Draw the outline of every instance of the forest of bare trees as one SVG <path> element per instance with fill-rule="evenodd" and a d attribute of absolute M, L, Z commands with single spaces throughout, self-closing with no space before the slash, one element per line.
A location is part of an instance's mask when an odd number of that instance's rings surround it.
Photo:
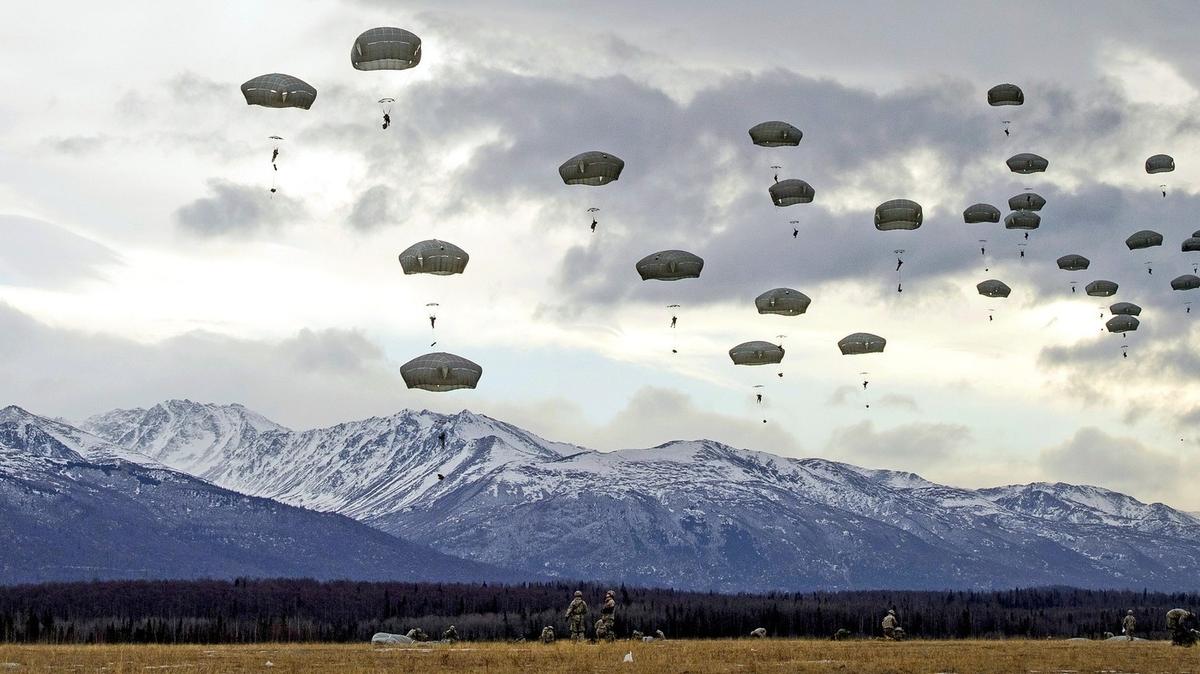
<path fill-rule="evenodd" d="M 376 631 L 403 632 L 416 626 L 435 636 L 452 623 L 464 639 L 491 640 L 532 639 L 548 624 L 565 634 L 563 611 L 574 590 L 582 589 L 595 618 L 606 587 L 586 584 L 473 585 L 240 579 L 232 581 L 130 581 L 63 583 L 0 587 L 0 641 L 68 643 L 170 643 L 327 642 L 365 641 Z M 858 637 L 877 636 L 881 615 L 894 607 L 906 632 L 918 638 L 1037 638 L 1098 637 L 1107 631 L 1120 633 L 1120 619 L 1128 608 L 1136 610 L 1140 637 L 1165 638 L 1164 613 L 1175 606 L 1197 608 L 1200 595 L 1048 588 L 985 592 L 874 591 L 751 595 L 725 595 L 617 586 L 617 632 L 624 637 L 635 631 L 663 630 L 669 638 L 723 638 L 744 636 L 761 625 L 773 636 L 828 637 L 843 627 Z"/>

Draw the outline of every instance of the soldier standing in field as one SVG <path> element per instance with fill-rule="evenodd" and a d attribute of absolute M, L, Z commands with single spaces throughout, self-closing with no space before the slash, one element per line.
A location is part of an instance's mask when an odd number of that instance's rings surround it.
<path fill-rule="evenodd" d="M 897 621 L 895 611 L 894 609 L 889 609 L 881 624 L 885 639 L 890 640 L 894 640 L 896 635 Z"/>
<path fill-rule="evenodd" d="M 581 591 L 576 591 L 572 600 L 566 612 L 566 616 L 569 622 L 572 641 L 581 642 L 585 640 L 586 620 L 588 608 Z"/>
<path fill-rule="evenodd" d="M 1134 633 L 1136 626 L 1136 620 L 1133 609 L 1129 609 L 1122 622 L 1122 630 L 1128 641 L 1132 641 L 1134 638 Z"/>
<path fill-rule="evenodd" d="M 614 591 L 610 590 L 606 592 L 605 598 L 600 611 L 600 619 L 597 624 L 597 639 L 603 639 L 607 641 L 614 641 L 616 637 L 615 632 L 615 595 Z"/>

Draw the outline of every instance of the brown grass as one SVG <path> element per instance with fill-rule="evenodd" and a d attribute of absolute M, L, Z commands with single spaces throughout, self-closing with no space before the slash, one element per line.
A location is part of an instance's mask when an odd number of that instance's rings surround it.
<path fill-rule="evenodd" d="M 592 672 L 690 672 L 695 674 L 777 672 L 918 673 L 953 672 L 962 673 L 1057 672 L 1102 673 L 1200 672 L 1200 649 L 1174 648 L 1164 642 L 1114 643 L 1013 640 L 1005 641 L 911 641 L 899 643 L 878 641 L 746 640 L 669 641 L 648 644 L 628 642 L 594 645 L 560 642 L 554 645 L 485 643 L 429 644 L 401 647 L 373 647 L 368 644 L 270 644 L 241 646 L 163 645 L 103 646 L 30 646 L 0 645 L 0 674 L 53 671 L 185 674 L 254 671 L 275 673 L 290 672 L 524 672 L 550 674 Z M 632 650 L 634 664 L 623 664 L 623 656 Z"/>

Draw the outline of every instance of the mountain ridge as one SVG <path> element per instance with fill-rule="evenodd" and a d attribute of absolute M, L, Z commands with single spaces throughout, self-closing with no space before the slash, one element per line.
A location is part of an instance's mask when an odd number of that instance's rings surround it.
<path fill-rule="evenodd" d="M 449 415 L 412 410 L 300 432 L 278 429 L 251 434 L 229 430 L 196 453 L 171 439 L 197 437 L 232 406 L 194 407 L 185 414 L 110 412 L 85 421 L 84 428 L 126 439 L 124 449 L 187 472 L 204 469 L 203 477 L 228 488 L 310 508 L 340 512 L 385 531 L 419 538 L 444 552 L 497 565 L 555 575 L 725 591 L 895 588 L 998 587 L 1054 583 L 1092 587 L 1192 587 L 1198 566 L 1188 560 L 1200 552 L 1200 519 L 1162 504 L 1149 504 L 1101 487 L 1038 483 L 973 490 L 937 484 L 912 473 L 865 468 L 819 458 L 799 459 L 734 448 L 711 440 L 673 441 L 651 448 L 602 452 L 546 440 L 509 424 L 467 411 Z M 219 448 L 220 459 L 188 465 L 191 456 L 209 457 Z"/>

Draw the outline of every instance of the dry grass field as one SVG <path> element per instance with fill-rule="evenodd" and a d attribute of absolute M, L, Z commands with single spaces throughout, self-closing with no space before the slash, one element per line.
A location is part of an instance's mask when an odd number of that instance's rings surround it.
<path fill-rule="evenodd" d="M 972 672 L 1103 673 L 1200 672 L 1200 649 L 1174 648 L 1163 642 L 1116 643 L 1012 640 L 1008 641 L 910 641 L 906 642 L 789 640 L 679 641 L 646 644 L 626 642 L 605 645 L 469 643 L 374 647 L 369 644 L 274 644 L 239 646 L 20 646 L 0 645 L 0 672 L 163 672 L 210 673 L 252 671 L 269 672 L 522 672 L 556 674 L 563 672 L 690 672 L 698 674 L 733 672 L 811 672 L 898 673 Z M 626 652 L 633 652 L 633 663 L 623 663 Z"/>

